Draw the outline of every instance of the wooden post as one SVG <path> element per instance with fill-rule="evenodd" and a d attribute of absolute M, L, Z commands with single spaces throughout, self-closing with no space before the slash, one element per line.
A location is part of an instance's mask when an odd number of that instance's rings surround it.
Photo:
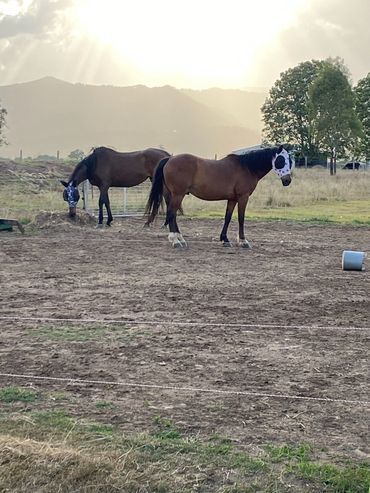
<path fill-rule="evenodd" d="M 307 156 L 304 156 L 305 165 L 305 169 L 307 169 L 308 165 L 308 160 Z"/>
<path fill-rule="evenodd" d="M 127 189 L 125 186 L 123 189 L 123 214 L 125 215 L 127 211 Z"/>
<path fill-rule="evenodd" d="M 88 212 L 89 203 L 88 202 L 88 182 L 89 181 L 85 180 L 82 185 L 82 189 L 83 195 L 82 194 L 83 204 L 83 210 L 87 211 Z"/>
<path fill-rule="evenodd" d="M 23 159 L 23 152 L 21 148 L 19 158 L 21 162 Z"/>
<path fill-rule="evenodd" d="M 57 159 L 59 162 L 60 156 L 60 152 L 58 149 L 57 154 Z"/>

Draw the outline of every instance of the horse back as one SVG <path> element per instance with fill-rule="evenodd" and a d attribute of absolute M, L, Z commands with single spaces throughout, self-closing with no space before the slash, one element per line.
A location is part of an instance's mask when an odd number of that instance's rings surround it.
<path fill-rule="evenodd" d="M 145 181 L 148 177 L 152 177 L 156 166 L 163 157 L 168 157 L 169 155 L 166 151 L 159 149 L 148 149 L 140 151 L 124 152 L 119 152 L 109 148 L 102 147 L 95 149 L 96 157 L 95 175 L 94 178 L 98 186 L 102 185 L 117 187 L 129 187 L 137 185 Z"/>
<path fill-rule="evenodd" d="M 248 193 L 249 187 L 255 188 L 254 181 L 247 171 L 240 166 L 238 160 L 228 156 L 220 160 L 206 159 L 189 154 L 181 154 L 170 158 L 164 169 L 164 176 L 166 184 L 172 193 L 190 193 L 204 200 L 216 200 L 231 199 L 240 194 Z"/>

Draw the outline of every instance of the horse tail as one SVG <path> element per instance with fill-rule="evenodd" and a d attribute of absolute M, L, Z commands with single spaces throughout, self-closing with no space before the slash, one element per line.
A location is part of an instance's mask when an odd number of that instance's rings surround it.
<path fill-rule="evenodd" d="M 148 200 L 146 206 L 145 211 L 145 215 L 147 215 L 147 224 L 152 223 L 158 213 L 159 208 L 162 204 L 164 187 L 164 166 L 171 157 L 166 157 L 161 160 L 158 164 L 153 177 L 152 184 Z"/>

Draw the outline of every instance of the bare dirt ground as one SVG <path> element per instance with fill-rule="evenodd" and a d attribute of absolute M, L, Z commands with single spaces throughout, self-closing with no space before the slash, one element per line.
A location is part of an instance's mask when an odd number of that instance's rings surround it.
<path fill-rule="evenodd" d="M 343 226 L 297 224 L 285 222 L 251 222 L 247 224 L 248 236 L 254 249 L 224 248 L 217 241 L 222 224 L 221 220 L 187 220 L 181 217 L 179 223 L 190 246 L 183 250 L 172 249 L 158 223 L 150 232 L 142 229 L 143 219 L 116 220 L 112 229 L 97 230 L 85 221 L 72 225 L 54 216 L 54 222 L 40 221 L 23 236 L 18 233 L 1 233 L 0 240 L 0 373 L 9 373 L 215 390 L 330 398 L 336 400 L 369 401 L 368 347 L 370 332 L 370 264 L 364 272 L 342 272 L 341 253 L 346 249 L 370 251 L 370 233 L 369 229 Z M 215 433 L 231 438 L 241 447 L 256 449 L 266 444 L 311 443 L 331 456 L 338 454 L 361 460 L 370 456 L 368 438 L 369 406 L 364 403 L 332 402 L 184 390 L 44 381 L 0 376 L 0 385 L 31 385 L 50 396 L 35 404 L 42 409 L 63 409 L 79 419 L 89 419 L 112 424 L 127 434 L 153 430 L 155 416 L 168 418 L 182 434 L 209 437 Z M 7 316 L 94 319 L 102 322 L 81 322 L 3 319 Z M 122 324 L 104 324 L 104 319 L 125 320 Z M 261 327 L 264 323 L 288 327 Z M 235 237 L 235 222 L 230 230 Z M 108 406 L 97 406 L 102 400 Z"/>

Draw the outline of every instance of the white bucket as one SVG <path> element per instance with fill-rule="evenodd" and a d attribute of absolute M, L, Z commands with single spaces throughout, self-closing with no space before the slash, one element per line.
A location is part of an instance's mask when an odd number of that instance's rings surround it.
<path fill-rule="evenodd" d="M 359 271 L 364 270 L 364 263 L 366 255 L 364 252 L 352 251 L 343 251 L 342 258 L 342 269 L 345 270 L 355 270 Z"/>

